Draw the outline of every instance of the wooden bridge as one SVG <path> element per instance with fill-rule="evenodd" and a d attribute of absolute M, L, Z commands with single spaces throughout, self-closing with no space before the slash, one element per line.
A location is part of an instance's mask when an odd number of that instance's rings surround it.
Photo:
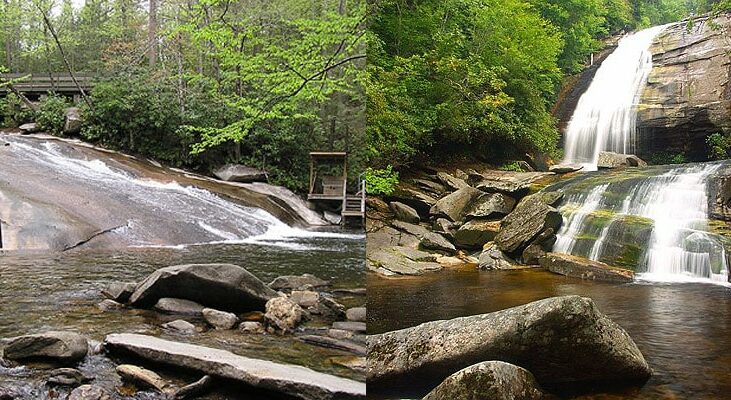
<path fill-rule="evenodd" d="M 67 96 L 77 96 L 81 94 L 71 75 L 66 73 L 40 74 L 6 73 L 8 74 L 0 74 L 0 82 L 14 81 L 13 86 L 20 92 L 30 98 L 36 98 L 49 93 L 54 93 Z M 82 89 L 86 92 L 90 92 L 93 87 L 93 83 L 94 77 L 86 74 L 75 74 L 76 79 Z M 4 86 L 0 86 L 0 96 L 6 95 L 10 90 Z"/>

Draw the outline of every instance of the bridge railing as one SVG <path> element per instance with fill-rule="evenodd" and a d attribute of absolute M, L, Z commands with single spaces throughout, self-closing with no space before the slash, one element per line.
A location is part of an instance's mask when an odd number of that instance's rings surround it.
<path fill-rule="evenodd" d="M 19 80 L 12 85 L 19 91 L 23 93 L 35 93 L 42 94 L 53 91 L 61 93 L 79 93 L 78 88 L 69 74 L 34 74 L 9 73 L 0 75 L 3 80 Z M 76 79 L 83 90 L 88 91 L 92 90 L 94 77 L 86 74 L 75 74 Z M 0 93 L 7 92 L 9 89 L 5 87 L 0 87 Z"/>

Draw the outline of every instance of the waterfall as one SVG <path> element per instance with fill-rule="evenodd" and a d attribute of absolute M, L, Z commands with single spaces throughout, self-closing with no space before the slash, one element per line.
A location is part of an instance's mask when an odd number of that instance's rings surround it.
<path fill-rule="evenodd" d="M 563 164 L 581 164 L 586 171 L 596 170 L 599 152 L 606 151 L 628 154 L 634 152 L 634 137 L 636 126 L 636 106 L 652 67 L 652 55 L 649 50 L 653 40 L 666 26 L 656 26 L 626 36 L 620 40 L 617 49 L 605 59 L 599 68 L 587 91 L 582 95 L 568 124 L 564 137 L 565 142 Z"/>
<path fill-rule="evenodd" d="M 639 277 L 646 280 L 671 281 L 704 280 L 727 282 L 728 270 L 722 239 L 709 231 L 707 181 L 723 164 L 717 163 L 650 168 L 642 173 L 633 175 L 622 173 L 595 175 L 566 186 L 567 197 L 560 209 L 564 217 L 564 224 L 558 233 L 554 251 L 573 254 L 643 272 Z"/>

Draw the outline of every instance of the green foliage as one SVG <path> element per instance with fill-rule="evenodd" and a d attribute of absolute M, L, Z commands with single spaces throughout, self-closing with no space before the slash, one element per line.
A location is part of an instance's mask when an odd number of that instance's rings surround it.
<path fill-rule="evenodd" d="M 731 135 L 727 134 L 717 133 L 713 133 L 706 138 L 706 142 L 709 148 L 709 154 L 708 152 L 709 159 L 714 160 L 728 159 L 731 155 Z"/>
<path fill-rule="evenodd" d="M 523 172 L 523 169 L 519 161 L 512 161 L 512 162 L 501 165 L 503 166 L 498 167 L 499 170 L 506 171 Z"/>
<path fill-rule="evenodd" d="M 653 154 L 649 158 L 649 163 L 653 165 L 683 164 L 689 161 L 687 157 L 684 153 L 661 152 Z"/>
<path fill-rule="evenodd" d="M 5 98 L 0 98 L 0 117 L 2 121 L 2 125 L 6 127 L 17 127 L 25 123 L 32 122 L 35 116 L 34 112 L 27 107 L 16 95 L 11 93 Z"/>
<path fill-rule="evenodd" d="M 365 170 L 366 190 L 369 195 L 391 195 L 394 191 L 396 186 L 399 182 L 399 173 L 393 169 L 393 168 L 390 164 L 383 169 L 375 169 L 370 167 Z"/>
<path fill-rule="evenodd" d="M 35 115 L 35 121 L 41 130 L 51 134 L 59 136 L 62 134 L 65 120 L 65 109 L 69 107 L 69 102 L 63 97 L 49 94 L 48 96 L 42 99 Z"/>

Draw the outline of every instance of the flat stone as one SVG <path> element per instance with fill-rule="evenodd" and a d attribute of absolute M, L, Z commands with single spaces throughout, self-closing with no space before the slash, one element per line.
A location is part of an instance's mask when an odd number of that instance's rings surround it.
<path fill-rule="evenodd" d="M 189 300 L 172 298 L 160 298 L 153 308 L 160 312 L 170 314 L 175 314 L 202 317 L 202 312 L 205 307 L 198 303 Z"/>
<path fill-rule="evenodd" d="M 65 386 L 71 386 L 76 387 L 92 380 L 92 378 L 88 377 L 77 369 L 71 368 L 58 368 L 50 372 L 47 383 L 50 384 Z"/>
<path fill-rule="evenodd" d="M 267 182 L 268 179 L 266 171 L 238 164 L 228 164 L 214 171 L 214 175 L 218 178 L 224 181 L 247 183 L 256 182 Z"/>
<path fill-rule="evenodd" d="M 476 199 L 472 204 L 467 212 L 466 217 L 470 219 L 479 218 L 485 219 L 492 218 L 500 218 L 510 213 L 514 209 L 516 202 L 514 198 L 502 193 L 486 193 Z"/>
<path fill-rule="evenodd" d="M 455 244 L 461 248 L 474 249 L 482 248 L 484 244 L 493 240 L 501 229 L 501 221 L 470 220 L 461 226 L 455 233 Z"/>
<path fill-rule="evenodd" d="M 362 356 L 365 356 L 367 352 L 366 347 L 346 340 L 342 340 L 326 336 L 310 335 L 300 336 L 299 339 L 306 343 L 321 347 L 329 348 L 348 352 Z"/>
<path fill-rule="evenodd" d="M 461 370 L 451 375 L 421 400 L 480 400 L 484 399 L 497 400 L 543 400 L 550 397 L 541 388 L 533 375 L 523 368 L 501 361 L 489 361 L 476 364 Z"/>
<path fill-rule="evenodd" d="M 333 329 L 346 330 L 354 332 L 366 332 L 367 327 L 365 322 L 343 321 L 333 322 Z"/>
<path fill-rule="evenodd" d="M 539 382 L 547 384 L 605 381 L 624 382 L 646 380 L 651 376 L 651 369 L 627 332 L 599 311 L 591 299 L 578 296 L 564 296 L 550 298 L 492 313 L 425 323 L 411 328 L 368 336 L 368 354 L 369 366 L 367 380 L 374 389 L 382 390 L 432 382 L 436 385 L 448 376 L 481 360 L 511 360 L 514 364 L 531 371 Z"/>
<path fill-rule="evenodd" d="M 485 192 L 494 193 L 500 192 L 510 195 L 517 195 L 526 193 L 534 182 L 555 174 L 548 172 L 517 172 L 509 171 L 489 170 L 477 173 L 473 172 L 470 176 L 470 183 L 475 187 Z"/>
<path fill-rule="evenodd" d="M 66 400 L 113 400 L 109 393 L 103 388 L 99 386 L 95 385 L 82 385 L 71 392 Z"/>
<path fill-rule="evenodd" d="M 541 266 L 552 272 L 567 276 L 589 280 L 593 280 L 609 282 L 622 283 L 630 282 L 634 281 L 634 271 L 613 267 L 601 262 L 590 260 L 585 258 L 567 254 L 557 253 L 548 253 L 539 260 Z"/>
<path fill-rule="evenodd" d="M 191 323 L 187 321 L 183 320 L 176 320 L 163 324 L 162 327 L 164 328 L 181 334 L 190 335 L 197 333 L 196 327 Z"/>
<path fill-rule="evenodd" d="M 391 202 L 389 206 L 392 211 L 397 219 L 407 222 L 416 224 L 420 222 L 420 217 L 417 211 L 413 208 L 407 205 L 400 202 Z"/>
<path fill-rule="evenodd" d="M 20 125 L 19 128 L 22 134 L 27 134 L 36 133 L 40 131 L 40 127 L 37 123 L 33 122 L 34 123 L 28 123 Z"/>
<path fill-rule="evenodd" d="M 556 165 L 553 165 L 549 167 L 549 171 L 552 172 L 559 174 L 563 174 L 567 173 L 576 172 L 583 169 L 583 165 L 579 164 L 560 164 Z"/>
<path fill-rule="evenodd" d="M 438 172 L 437 177 L 443 184 L 449 187 L 454 190 L 459 190 L 470 186 L 465 180 L 457 177 L 445 172 Z"/>
<path fill-rule="evenodd" d="M 343 340 L 350 339 L 354 336 L 354 332 L 352 331 L 345 330 L 339 329 L 329 329 L 327 335 L 330 337 L 337 339 Z"/>
<path fill-rule="evenodd" d="M 29 359 L 40 359 L 54 361 L 64 363 L 72 363 L 80 361 L 86 357 L 89 347 L 87 339 L 83 336 L 77 333 L 60 331 L 50 331 L 44 333 L 17 337 L 9 340 L 4 349 L 4 357 L 9 360 L 19 361 Z"/>
<path fill-rule="evenodd" d="M 356 308 L 351 308 L 347 310 L 346 311 L 346 317 L 349 321 L 360 322 L 366 322 L 366 308 L 364 307 L 354 307 Z"/>
<path fill-rule="evenodd" d="M 223 330 L 228 330 L 233 328 L 239 321 L 238 317 L 232 313 L 221 311 L 209 308 L 202 309 L 203 318 L 212 326 L 216 329 Z"/>
<path fill-rule="evenodd" d="M 123 364 L 116 367 L 116 371 L 123 381 L 131 382 L 133 384 L 143 389 L 152 389 L 163 393 L 172 392 L 171 385 L 156 373 L 147 369 L 133 365 L 127 364 Z"/>
<path fill-rule="evenodd" d="M 339 365 L 354 371 L 365 373 L 367 369 L 367 361 L 366 357 L 355 357 L 345 356 L 343 357 L 333 357 L 329 360 L 331 360 L 333 364 Z"/>
<path fill-rule="evenodd" d="M 294 289 L 290 295 L 290 299 L 301 307 L 306 308 L 312 307 L 318 304 L 320 297 L 319 293 L 312 291 L 294 291 Z"/>
<path fill-rule="evenodd" d="M 366 387 L 364 383 L 320 373 L 304 367 L 277 363 L 240 356 L 227 351 L 188 344 L 169 341 L 149 336 L 134 334 L 114 334 L 106 337 L 106 346 L 112 353 L 119 352 L 135 355 L 149 361 L 195 370 L 212 376 L 237 381 L 264 390 L 280 393 L 304 400 L 333 400 L 366 399 Z"/>
<path fill-rule="evenodd" d="M 369 247 L 366 256 L 369 268 L 373 271 L 380 274 L 403 275 L 421 275 L 428 272 L 438 271 L 442 269 L 441 265 L 435 262 L 427 262 L 415 261 L 407 257 L 401 253 L 390 248 L 372 250 Z"/>

